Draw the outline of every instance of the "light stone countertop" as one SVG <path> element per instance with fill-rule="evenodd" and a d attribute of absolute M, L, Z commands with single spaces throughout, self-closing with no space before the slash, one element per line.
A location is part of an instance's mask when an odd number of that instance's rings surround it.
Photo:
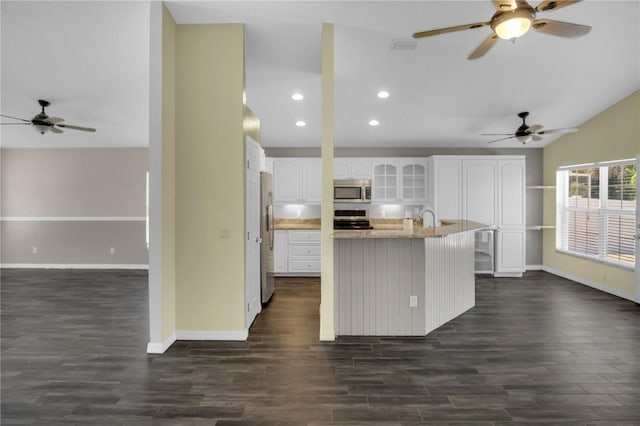
<path fill-rule="evenodd" d="M 321 227 L 321 222 L 320 218 L 274 218 L 274 225 L 276 230 L 319 230 Z"/>
<path fill-rule="evenodd" d="M 412 232 L 405 232 L 402 228 L 388 229 L 358 230 L 334 230 L 332 236 L 334 239 L 363 238 L 438 238 L 463 232 L 473 231 L 483 229 L 492 228 L 492 226 L 466 220 L 441 220 L 441 226 L 434 228 L 425 228 L 414 226 Z"/>

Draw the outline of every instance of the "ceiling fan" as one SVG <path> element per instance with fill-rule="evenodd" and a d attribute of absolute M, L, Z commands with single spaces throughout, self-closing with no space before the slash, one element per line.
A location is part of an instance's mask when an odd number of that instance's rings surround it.
<path fill-rule="evenodd" d="M 0 125 L 31 125 L 35 126 L 36 130 L 42 134 L 50 130 L 54 133 L 63 133 L 62 128 L 91 132 L 95 132 L 97 130 L 93 128 L 77 126 L 63 123 L 64 119 L 57 117 L 49 117 L 45 112 L 45 107 L 49 106 L 50 102 L 43 100 L 38 100 L 39 104 L 42 108 L 42 111 L 30 120 L 4 115 L 0 114 L 0 116 L 11 119 L 21 121 L 17 123 L 0 123 Z"/>
<path fill-rule="evenodd" d="M 489 21 L 481 22 L 413 33 L 413 38 L 421 38 L 445 33 L 490 26 L 493 31 L 491 35 L 480 44 L 478 48 L 471 53 L 468 59 L 475 59 L 483 56 L 500 39 L 514 40 L 523 35 L 531 28 L 542 33 L 563 37 L 571 38 L 585 35 L 591 30 L 590 26 L 576 24 L 546 19 L 536 19 L 536 13 L 555 10 L 580 2 L 582 0 L 544 0 L 534 8 L 524 0 L 491 0 L 497 10 Z"/>
<path fill-rule="evenodd" d="M 529 112 L 522 112 L 517 115 L 522 119 L 522 123 L 514 133 L 498 134 L 481 134 L 484 136 L 507 136 L 487 143 L 492 143 L 504 140 L 515 138 L 524 144 L 530 141 L 539 141 L 542 139 L 541 135 L 550 134 L 561 134 L 577 132 L 578 128 L 565 128 L 546 130 L 542 130 L 543 126 L 539 125 L 532 125 L 530 126 L 526 124 L 526 118 L 529 114 Z"/>

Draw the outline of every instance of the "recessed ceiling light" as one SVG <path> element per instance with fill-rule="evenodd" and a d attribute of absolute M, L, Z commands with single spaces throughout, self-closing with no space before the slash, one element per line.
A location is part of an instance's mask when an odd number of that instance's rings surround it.
<path fill-rule="evenodd" d="M 295 92 L 297 93 L 292 94 L 291 98 L 296 101 L 299 101 L 303 99 L 304 97 L 301 93 Z"/>
<path fill-rule="evenodd" d="M 377 93 L 377 97 L 381 99 L 385 99 L 389 97 L 389 92 L 382 90 Z"/>
<path fill-rule="evenodd" d="M 294 124 L 299 127 L 303 127 L 306 126 L 306 122 L 305 122 L 301 120 L 298 121 Z"/>
<path fill-rule="evenodd" d="M 374 119 L 373 119 L 369 121 L 369 125 L 372 126 L 377 126 L 379 125 L 379 121 Z"/>

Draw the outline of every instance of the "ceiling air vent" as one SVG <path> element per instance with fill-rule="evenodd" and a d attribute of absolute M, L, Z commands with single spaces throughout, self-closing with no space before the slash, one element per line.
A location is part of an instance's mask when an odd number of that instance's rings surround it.
<path fill-rule="evenodd" d="M 401 39 L 394 39 L 391 43 L 390 50 L 395 51 L 407 51 L 416 50 L 417 46 L 417 42 L 413 40 Z"/>

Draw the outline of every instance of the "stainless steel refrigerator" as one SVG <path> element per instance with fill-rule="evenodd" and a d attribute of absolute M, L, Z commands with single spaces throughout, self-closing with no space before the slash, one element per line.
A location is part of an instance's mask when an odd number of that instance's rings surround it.
<path fill-rule="evenodd" d="M 261 223 L 261 244 L 260 248 L 261 270 L 261 297 L 262 303 L 268 302 L 274 292 L 275 287 L 274 268 L 274 229 L 273 206 L 273 179 L 271 174 L 267 172 L 260 172 Z"/>

